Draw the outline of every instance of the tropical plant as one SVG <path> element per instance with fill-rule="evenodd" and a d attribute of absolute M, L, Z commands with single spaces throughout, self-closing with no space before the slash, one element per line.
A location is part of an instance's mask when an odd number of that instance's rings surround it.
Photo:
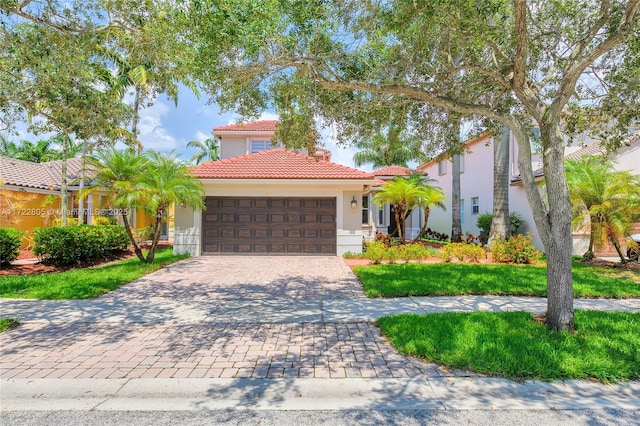
<path fill-rule="evenodd" d="M 419 191 L 414 182 L 409 179 L 397 176 L 393 180 L 386 182 L 382 187 L 380 191 L 376 193 L 372 199 L 373 203 L 379 206 L 390 204 L 394 213 L 397 226 L 397 234 L 400 241 L 404 241 L 405 237 L 406 224 L 406 219 L 415 205 L 419 195 Z"/>
<path fill-rule="evenodd" d="M 111 194 L 114 206 L 120 211 L 127 234 L 138 258 L 143 262 L 152 263 L 160 237 L 162 227 L 169 219 L 169 212 L 171 205 L 187 205 L 194 208 L 203 208 L 204 191 L 200 182 L 190 174 L 186 165 L 171 154 L 165 154 L 151 151 L 137 155 L 133 150 L 122 150 L 110 149 L 99 152 L 88 158 L 88 164 L 94 175 L 95 185 L 87 190 L 92 191 L 100 190 Z M 142 208 L 153 218 L 150 247 L 146 257 L 142 253 L 128 219 L 128 210 Z"/>
<path fill-rule="evenodd" d="M 410 177 L 410 180 L 419 188 L 415 205 L 423 210 L 423 224 L 419 232 L 414 241 L 415 243 L 425 236 L 428 228 L 428 222 L 431 210 L 434 207 L 438 207 L 446 211 L 446 208 L 444 202 L 447 199 L 442 189 L 430 185 L 438 180 L 428 178 L 419 174 L 415 174 Z"/>
<path fill-rule="evenodd" d="M 220 147 L 217 142 L 214 138 L 207 138 L 202 141 L 194 140 L 188 142 L 186 146 L 191 148 L 195 148 L 200 150 L 191 156 L 190 162 L 197 164 L 202 163 L 200 162 L 215 161 L 219 160 L 220 152 Z"/>
<path fill-rule="evenodd" d="M 364 140 L 355 144 L 355 148 L 360 150 L 354 154 L 353 159 L 355 166 L 359 167 L 365 164 L 372 164 L 374 168 L 396 165 L 407 167 L 409 161 L 423 159 L 424 157 L 420 150 L 421 146 L 421 142 L 418 138 L 412 137 L 402 137 L 403 128 L 396 125 L 391 125 L 384 131 L 379 132 L 369 139 Z"/>
<path fill-rule="evenodd" d="M 396 223 L 398 237 L 400 241 L 404 241 L 406 237 L 406 220 L 414 208 L 420 207 L 424 209 L 424 223 L 420 232 L 415 241 L 423 237 L 427 230 L 427 226 L 431 208 L 434 206 L 444 208 L 443 202 L 446 198 L 441 189 L 429 185 L 436 180 L 426 178 L 419 174 L 414 174 L 406 178 L 397 176 L 392 180 L 385 183 L 382 187 L 380 192 L 376 193 L 371 201 L 379 206 L 387 204 L 392 205 Z"/>
<path fill-rule="evenodd" d="M 57 136 L 49 139 L 41 139 L 35 142 L 24 140 L 18 143 L 0 137 L 0 156 L 3 156 L 36 163 L 47 162 L 62 159 L 62 155 L 60 150 L 54 147 L 54 145 L 61 145 L 61 138 Z M 83 145 L 75 143 L 70 143 L 68 153 L 68 158 L 72 158 L 78 155 Z"/>
<path fill-rule="evenodd" d="M 154 253 L 160 238 L 162 227 L 169 219 L 169 213 L 171 205 L 183 205 L 202 210 L 204 206 L 204 190 L 201 182 L 191 174 L 186 165 L 180 161 L 172 154 L 161 153 L 152 151 L 148 155 L 150 168 L 140 182 L 142 202 L 141 206 L 154 218 L 151 245 L 146 261 L 153 262 Z"/>
<path fill-rule="evenodd" d="M 583 260 L 592 260 L 595 256 L 593 251 L 595 242 L 602 243 L 608 239 L 612 243 L 623 262 L 626 260 L 619 243 L 620 237 L 628 235 L 634 222 L 640 221 L 640 191 L 640 177 L 627 171 L 616 171 L 610 159 L 604 156 L 584 156 L 579 160 L 571 160 L 566 162 L 567 176 L 572 207 L 573 225 L 580 227 L 590 227 L 589 247 L 583 256 Z"/>

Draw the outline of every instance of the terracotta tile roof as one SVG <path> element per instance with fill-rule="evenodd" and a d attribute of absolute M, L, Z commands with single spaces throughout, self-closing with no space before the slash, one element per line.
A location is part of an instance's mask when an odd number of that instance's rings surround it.
<path fill-rule="evenodd" d="M 194 166 L 191 170 L 195 176 L 202 179 L 331 179 L 373 180 L 374 175 L 360 170 L 341 165 L 325 160 L 310 157 L 282 149 L 272 149 L 264 151 L 230 158 Z"/>
<path fill-rule="evenodd" d="M 278 124 L 278 120 L 263 120 L 259 121 L 253 122 L 226 125 L 214 127 L 212 131 L 275 131 Z"/>
<path fill-rule="evenodd" d="M 373 174 L 378 177 L 381 176 L 408 176 L 415 173 L 418 173 L 418 171 L 413 169 L 401 166 L 393 165 L 377 170 L 373 171 Z"/>
<path fill-rule="evenodd" d="M 59 190 L 62 176 L 62 160 L 40 163 L 36 163 L 4 157 L 0 157 L 0 179 L 4 184 L 32 188 L 54 190 Z M 81 161 L 78 157 L 67 160 L 67 176 L 70 186 L 80 175 Z"/>

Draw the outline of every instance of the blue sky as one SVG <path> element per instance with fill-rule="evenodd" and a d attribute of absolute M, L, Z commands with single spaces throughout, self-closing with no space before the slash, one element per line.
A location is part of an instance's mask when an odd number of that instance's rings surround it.
<path fill-rule="evenodd" d="M 181 91 L 177 108 L 174 103 L 164 96 L 160 96 L 151 107 L 144 108 L 141 112 L 139 128 L 140 132 L 139 139 L 145 148 L 163 151 L 169 151 L 174 150 L 183 160 L 188 160 L 195 151 L 186 147 L 187 142 L 193 140 L 203 140 L 211 136 L 211 131 L 213 127 L 236 122 L 238 117 L 232 112 L 222 113 L 217 105 L 207 103 L 206 97 L 197 98 L 191 91 L 186 89 Z M 337 147 L 332 137 L 330 129 L 325 129 L 321 131 L 323 146 L 331 150 L 333 162 L 353 167 L 353 149 Z M 260 119 L 278 119 L 276 115 L 271 112 L 265 112 Z M 366 166 L 361 169 L 370 170 Z"/>

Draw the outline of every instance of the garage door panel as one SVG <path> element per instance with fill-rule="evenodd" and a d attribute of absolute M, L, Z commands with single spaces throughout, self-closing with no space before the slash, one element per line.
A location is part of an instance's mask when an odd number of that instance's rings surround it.
<path fill-rule="evenodd" d="M 208 197 L 205 201 L 207 208 L 203 214 L 203 252 L 207 253 L 304 254 L 336 254 L 336 198 L 248 197 Z"/>

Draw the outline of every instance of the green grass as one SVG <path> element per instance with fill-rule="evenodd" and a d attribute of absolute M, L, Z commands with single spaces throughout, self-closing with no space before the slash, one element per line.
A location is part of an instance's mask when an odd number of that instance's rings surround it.
<path fill-rule="evenodd" d="M 138 278 L 161 268 L 166 265 L 188 257 L 188 255 L 173 256 L 171 248 L 156 250 L 154 262 L 150 264 L 143 264 L 136 258 L 131 258 L 113 263 L 108 265 L 91 268 L 78 269 L 57 273 L 0 277 L 0 297 L 58 300 L 67 299 L 89 299 L 102 295 Z"/>
<path fill-rule="evenodd" d="M 448 263 L 428 264 L 410 263 L 355 267 L 354 271 L 363 284 L 365 295 L 369 297 L 434 296 L 455 295 L 493 295 L 546 296 L 546 267 L 539 265 L 486 264 Z M 574 291 L 575 297 L 594 298 L 628 298 L 640 296 L 640 273 L 628 271 L 611 270 L 600 267 L 587 266 L 575 260 L 573 266 Z"/>
<path fill-rule="evenodd" d="M 575 318 L 577 329 L 576 333 L 548 331 L 543 323 L 532 321 L 533 315 L 525 312 L 509 312 L 491 313 L 487 312 L 430 314 L 424 315 L 406 314 L 380 318 L 377 323 L 392 344 L 403 354 L 416 357 L 448 367 L 469 370 L 487 375 L 505 377 L 516 380 L 533 379 L 548 381 L 567 379 L 596 379 L 605 383 L 640 379 L 640 313 L 605 312 L 595 311 L 575 311 Z"/>
<path fill-rule="evenodd" d="M 15 328 L 19 326 L 19 322 L 15 319 L 11 318 L 0 318 L 0 332 L 2 332 Z"/>

